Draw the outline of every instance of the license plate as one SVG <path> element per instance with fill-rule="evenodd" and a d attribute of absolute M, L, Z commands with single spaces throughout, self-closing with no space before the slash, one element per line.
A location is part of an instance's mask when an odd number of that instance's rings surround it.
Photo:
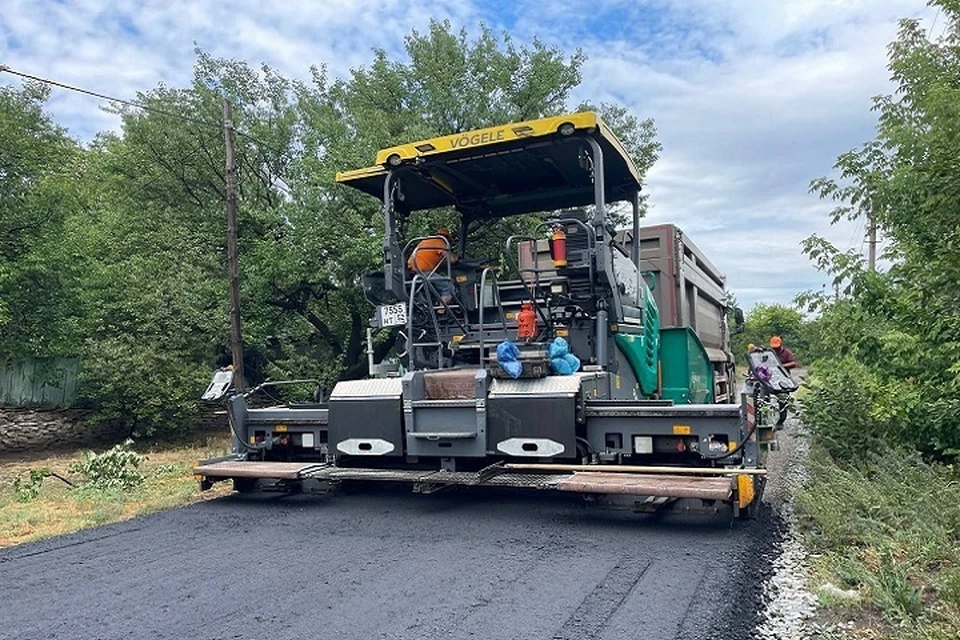
<path fill-rule="evenodd" d="M 407 312 L 406 305 L 402 303 L 397 304 L 383 305 L 379 306 L 379 323 L 381 327 L 403 325 L 407 325 Z"/>

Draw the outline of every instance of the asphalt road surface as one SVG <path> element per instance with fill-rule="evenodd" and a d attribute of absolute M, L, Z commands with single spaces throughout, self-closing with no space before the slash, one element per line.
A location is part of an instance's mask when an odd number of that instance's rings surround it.
<path fill-rule="evenodd" d="M 90 638 L 270 639 L 572 639 L 748 638 L 759 608 L 760 588 L 774 546 L 776 525 L 769 513 L 754 522 L 732 522 L 729 517 L 650 516 L 597 508 L 569 496 L 454 491 L 422 496 L 395 489 L 384 493 L 370 489 L 336 496 L 235 496 L 0 551 L 0 639 Z"/>

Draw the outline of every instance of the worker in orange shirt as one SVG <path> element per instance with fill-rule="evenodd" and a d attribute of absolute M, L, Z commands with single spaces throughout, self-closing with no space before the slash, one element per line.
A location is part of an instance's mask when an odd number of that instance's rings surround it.
<path fill-rule="evenodd" d="M 420 241 L 408 260 L 407 264 L 410 270 L 423 275 L 428 278 L 431 283 L 440 295 L 443 302 L 447 304 L 451 302 L 454 293 L 453 284 L 445 272 L 439 273 L 440 268 L 444 260 L 448 260 L 452 264 L 457 262 L 457 256 L 451 251 L 452 241 L 451 233 L 448 229 L 441 227 L 436 230 L 434 237 L 429 237 Z"/>
<path fill-rule="evenodd" d="M 770 346 L 778 358 L 785 369 L 789 370 L 797 367 L 796 359 L 792 351 L 788 348 L 784 346 L 782 338 L 776 335 L 770 338 Z"/>
<path fill-rule="evenodd" d="M 792 351 L 784 345 L 781 336 L 775 335 L 770 338 L 769 344 L 772 350 L 776 355 L 784 369 L 788 371 L 797 367 L 796 359 Z M 778 395 L 779 411 L 779 417 L 776 425 L 778 428 L 783 426 L 788 416 L 789 400 L 788 396 Z"/>

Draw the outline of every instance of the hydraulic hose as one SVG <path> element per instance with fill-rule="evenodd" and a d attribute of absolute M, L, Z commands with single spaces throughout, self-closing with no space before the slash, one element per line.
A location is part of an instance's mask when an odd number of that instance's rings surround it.
<path fill-rule="evenodd" d="M 227 415 L 228 424 L 236 442 L 237 442 L 247 451 L 260 451 L 266 448 L 266 444 L 258 446 L 250 445 L 239 435 L 234 424 L 232 413 L 228 408 Z"/>
<path fill-rule="evenodd" d="M 726 459 L 740 452 L 745 444 L 755 433 L 759 423 L 755 420 L 753 425 L 741 442 L 732 450 L 718 456 L 712 456 L 701 454 L 703 458 L 713 461 Z"/>
<path fill-rule="evenodd" d="M 748 432 L 741 440 L 735 448 L 719 456 L 714 456 L 704 455 L 701 451 L 701 456 L 706 459 L 713 461 L 726 459 L 740 452 L 748 441 L 752 438 L 755 433 L 759 423 L 755 420 Z"/>
<path fill-rule="evenodd" d="M 257 386 L 242 394 L 245 399 L 262 390 L 268 387 L 310 383 L 321 384 L 317 379 L 297 379 L 296 380 L 274 381 L 267 381 Z M 247 451 L 261 451 L 267 448 L 266 443 L 258 446 L 248 444 L 239 434 L 234 423 L 232 413 L 228 407 L 227 415 L 229 428 L 237 442 Z"/>
<path fill-rule="evenodd" d="M 591 445 L 587 439 L 579 436 L 576 436 L 576 446 L 578 454 L 582 451 L 581 458 L 588 457 L 593 453 L 593 449 Z"/>

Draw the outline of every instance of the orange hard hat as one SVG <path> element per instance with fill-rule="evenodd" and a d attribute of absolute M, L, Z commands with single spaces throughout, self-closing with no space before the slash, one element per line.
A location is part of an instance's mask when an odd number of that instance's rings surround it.
<path fill-rule="evenodd" d="M 438 235 L 443 236 L 447 238 L 451 238 L 451 234 L 450 230 L 444 227 L 441 227 L 436 230 L 436 235 Z"/>
<path fill-rule="evenodd" d="M 783 342 L 781 336 L 772 336 L 770 339 L 770 347 L 776 349 L 781 347 Z"/>

